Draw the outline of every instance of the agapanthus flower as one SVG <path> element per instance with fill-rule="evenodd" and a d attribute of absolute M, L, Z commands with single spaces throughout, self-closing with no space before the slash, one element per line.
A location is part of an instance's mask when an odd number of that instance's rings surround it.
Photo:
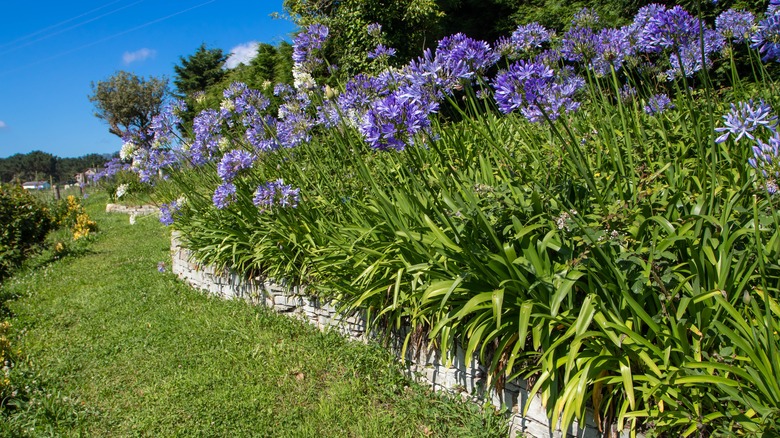
<path fill-rule="evenodd" d="M 154 147 L 159 147 L 170 144 L 176 139 L 176 130 L 182 121 L 180 115 L 186 108 L 186 104 L 181 99 L 175 99 L 164 106 L 161 112 L 153 117 L 150 124 L 150 135 L 152 138 L 152 143 Z"/>
<path fill-rule="evenodd" d="M 723 36 L 711 29 L 705 29 L 701 40 L 697 40 L 680 47 L 671 53 L 669 61 L 671 67 L 667 72 L 667 79 L 672 80 L 681 76 L 691 77 L 694 73 L 711 66 L 712 62 L 711 58 L 713 54 L 721 51 L 725 43 Z M 704 51 L 702 53 L 702 41 Z"/>
<path fill-rule="evenodd" d="M 766 13 L 769 16 L 773 15 L 780 11 L 780 0 L 770 0 Z"/>
<path fill-rule="evenodd" d="M 424 51 L 423 56 L 407 65 L 405 79 L 410 87 L 417 90 L 412 94 L 427 95 L 431 99 L 441 100 L 447 95 L 451 95 L 455 90 L 460 88 L 466 83 L 470 83 L 482 79 L 486 70 L 497 62 L 499 57 L 486 42 L 474 40 L 462 34 L 457 34 L 441 39 L 434 54 L 429 49 Z"/>
<path fill-rule="evenodd" d="M 173 224 L 175 220 L 175 218 L 179 213 L 181 207 L 178 202 L 174 200 L 170 203 L 163 203 L 160 207 L 160 214 L 159 219 L 162 224 L 169 226 Z"/>
<path fill-rule="evenodd" d="M 705 26 L 701 20 L 693 16 L 679 5 L 667 10 L 662 8 L 649 9 L 648 12 L 653 11 L 654 15 L 648 18 L 639 35 L 637 43 L 640 50 L 649 53 L 656 53 L 665 50 L 676 50 L 681 47 L 697 44 Z"/>
<path fill-rule="evenodd" d="M 269 106 L 270 102 L 259 90 L 251 89 L 245 84 L 240 82 L 234 82 L 228 88 L 223 91 L 223 97 L 230 105 L 231 112 L 244 116 L 242 120 L 245 126 L 251 118 L 265 110 Z"/>
<path fill-rule="evenodd" d="M 365 140 L 372 148 L 383 150 L 391 149 L 402 150 L 406 147 L 414 144 L 416 135 L 430 131 L 429 115 L 439 110 L 436 101 L 426 100 L 421 96 L 413 96 L 405 94 L 399 90 L 375 102 L 365 115 L 364 121 L 360 124 L 359 129 Z"/>
<path fill-rule="evenodd" d="M 292 59 L 294 63 L 303 66 L 305 71 L 311 71 L 312 67 L 319 64 L 323 61 L 315 57 L 316 51 L 322 49 L 323 45 L 329 34 L 329 30 L 327 26 L 319 24 L 312 24 L 294 38 L 293 43 L 293 52 Z"/>
<path fill-rule="evenodd" d="M 572 27 L 593 27 L 600 22 L 600 18 L 596 12 L 592 9 L 586 7 L 579 10 L 574 16 L 572 22 Z"/>
<path fill-rule="evenodd" d="M 748 163 L 751 167 L 755 168 L 765 180 L 764 187 L 772 194 L 776 193 L 777 180 L 780 176 L 780 137 L 776 133 L 765 142 L 759 139 L 753 147 L 753 157 L 748 159 Z"/>
<path fill-rule="evenodd" d="M 396 49 L 387 47 L 383 44 L 378 44 L 374 50 L 368 53 L 368 58 L 373 59 L 386 58 L 395 56 L 396 52 Z"/>
<path fill-rule="evenodd" d="M 751 48 L 758 49 L 763 61 L 766 62 L 773 60 L 780 61 L 780 13 L 774 13 L 758 23 L 758 28 L 756 32 L 752 37 L 752 41 Z"/>
<path fill-rule="evenodd" d="M 622 102 L 624 103 L 628 103 L 632 101 L 636 98 L 637 94 L 636 88 L 628 84 L 624 84 L 620 89 L 619 95 Z"/>
<path fill-rule="evenodd" d="M 764 128 L 774 134 L 777 127 L 777 116 L 772 113 L 772 108 L 761 99 L 757 104 L 752 99 L 747 102 L 740 102 L 737 104 L 731 104 L 731 109 L 723 118 L 725 126 L 716 128 L 715 131 L 724 133 L 715 140 L 716 143 L 721 143 L 727 140 L 731 135 L 735 136 L 734 140 L 735 142 L 744 137 L 755 139 L 753 132 L 760 128 Z"/>
<path fill-rule="evenodd" d="M 231 182 L 241 170 L 248 169 L 252 167 L 255 157 L 250 153 L 242 149 L 238 149 L 225 153 L 217 167 L 217 174 L 224 182 Z"/>
<path fill-rule="evenodd" d="M 735 43 L 743 43 L 749 41 L 755 21 L 755 17 L 750 11 L 739 11 L 732 9 L 728 9 L 720 14 L 716 19 L 715 23 L 716 29 L 725 39 Z"/>
<path fill-rule="evenodd" d="M 623 63 L 628 56 L 632 55 L 633 48 L 628 38 L 628 34 L 626 30 L 621 28 L 616 29 L 612 28 L 607 28 L 599 32 L 595 38 L 595 55 L 590 62 L 593 69 L 597 75 L 608 75 L 613 67 L 617 71 L 622 67 Z"/>
<path fill-rule="evenodd" d="M 254 205 L 258 207 L 262 213 L 275 206 L 283 207 L 297 207 L 299 200 L 300 189 L 284 183 L 282 179 L 268 182 L 257 187 L 253 199 Z"/>
<path fill-rule="evenodd" d="M 223 183 L 216 189 L 212 199 L 214 204 L 218 209 L 222 209 L 228 206 L 235 201 L 236 197 L 236 186 L 232 183 Z"/>
<path fill-rule="evenodd" d="M 510 38 L 502 38 L 496 44 L 496 50 L 511 59 L 515 59 L 524 54 L 530 53 L 534 50 L 542 48 L 543 44 L 549 42 L 554 35 L 554 31 L 550 31 L 536 21 L 531 23 L 519 26 L 512 34 Z"/>
<path fill-rule="evenodd" d="M 574 27 L 565 33 L 562 39 L 560 51 L 564 59 L 575 62 L 591 59 L 596 53 L 597 38 L 592 29 L 588 27 Z"/>
<path fill-rule="evenodd" d="M 134 154 L 131 169 L 138 173 L 141 182 L 148 183 L 164 169 L 174 167 L 179 164 L 179 157 L 176 151 L 169 149 L 141 149 Z"/>
<path fill-rule="evenodd" d="M 261 118 L 258 118 L 250 124 L 245 132 L 244 136 L 248 143 L 258 152 L 265 152 L 274 150 L 279 148 L 278 142 L 271 133 L 275 131 L 278 120 L 271 116 L 266 116 Z"/>
<path fill-rule="evenodd" d="M 205 109 L 193 119 L 193 130 L 195 137 L 189 151 L 191 161 L 196 165 L 200 165 L 210 161 L 213 157 L 215 152 L 219 150 L 219 144 L 222 138 L 221 132 L 223 119 L 219 112 L 213 109 Z"/>
<path fill-rule="evenodd" d="M 380 36 L 382 31 L 382 25 L 378 23 L 372 23 L 368 25 L 367 25 L 366 29 L 368 34 L 373 37 L 375 37 L 375 38 Z"/>
<path fill-rule="evenodd" d="M 522 60 L 511 65 L 509 69 L 498 74 L 493 82 L 494 94 L 499 110 L 506 114 L 518 110 L 530 121 L 537 123 L 547 119 L 555 120 L 564 113 L 575 111 L 579 108 L 579 103 L 573 100 L 573 95 L 584 86 L 584 79 L 572 74 L 560 74 L 556 76 L 554 72 L 550 67 L 540 63 L 534 63 Z"/>
<path fill-rule="evenodd" d="M 646 113 L 651 115 L 658 114 L 662 113 L 668 109 L 672 109 L 675 107 L 672 103 L 668 95 L 664 94 L 655 94 L 648 99 L 644 109 Z"/>

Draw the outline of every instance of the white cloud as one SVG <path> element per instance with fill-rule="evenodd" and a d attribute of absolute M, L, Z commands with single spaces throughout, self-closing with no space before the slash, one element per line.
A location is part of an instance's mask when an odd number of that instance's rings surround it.
<path fill-rule="evenodd" d="M 152 49 L 147 48 L 143 48 L 132 52 L 125 52 L 123 55 L 123 61 L 125 65 L 132 64 L 130 63 L 143 61 L 150 58 L 155 58 L 157 51 Z"/>
<path fill-rule="evenodd" d="M 0 129 L 6 128 L 7 126 L 7 125 L 4 121 L 0 120 Z"/>
<path fill-rule="evenodd" d="M 249 42 L 235 46 L 230 50 L 230 54 L 225 63 L 225 68 L 230 69 L 237 67 L 240 64 L 244 64 L 248 65 L 250 61 L 256 57 L 259 42 L 253 41 L 249 41 Z"/>

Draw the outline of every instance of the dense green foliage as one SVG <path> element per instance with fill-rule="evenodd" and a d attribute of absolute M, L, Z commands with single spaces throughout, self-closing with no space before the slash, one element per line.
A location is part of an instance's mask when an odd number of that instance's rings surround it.
<path fill-rule="evenodd" d="M 167 92 L 167 79 L 152 77 L 147 79 L 125 71 L 118 71 L 112 76 L 104 80 L 92 84 L 92 93 L 88 96 L 95 108 L 95 116 L 105 121 L 108 125 L 110 133 L 122 137 L 130 132 L 139 132 L 147 129 L 152 119 L 159 111 Z"/>
<path fill-rule="evenodd" d="M 220 300 L 190 289 L 170 274 L 157 272 L 158 262 L 169 263 L 169 234 L 153 217 L 140 218 L 134 226 L 127 223 L 127 216 L 102 213 L 107 198 L 99 195 L 91 198 L 86 211 L 100 222 L 101 234 L 80 257 L 41 261 L 38 269 L 11 278 L 0 289 L 0 297 L 18 297 L 8 304 L 14 315 L 9 337 L 23 353 L 9 374 L 16 393 L 13 404 L 0 409 L 0 436 L 158 436 L 401 437 L 432 436 L 492 437 L 505 435 L 502 416 L 469 403 L 433 394 L 403 377 L 394 358 L 378 346 L 348 342 L 335 333 L 324 333 L 302 322 L 236 301 Z M 0 325 L 0 343 L 5 329 Z"/>
<path fill-rule="evenodd" d="M 500 388 L 507 379 L 527 376 L 544 402 L 554 427 L 569 424 L 593 408 L 600 428 L 653 428 L 673 436 L 711 433 L 774 436 L 780 428 L 780 339 L 776 335 L 780 313 L 780 211 L 771 180 L 748 163 L 754 152 L 749 137 L 714 142 L 730 103 L 762 99 L 770 109 L 780 108 L 778 84 L 752 52 L 750 82 L 731 75 L 730 89 L 713 89 L 705 70 L 692 79 L 669 79 L 650 70 L 588 76 L 578 112 L 532 123 L 517 114 L 500 115 L 493 101 L 476 97 L 483 83 L 462 81 L 440 111 L 459 115 L 452 121 L 434 116 L 432 133 L 417 133 L 402 150 L 370 148 L 356 126 L 347 120 L 293 147 L 259 152 L 253 166 L 232 180 L 237 190 L 226 206 L 215 207 L 219 185 L 217 159 L 200 167 L 175 169 L 159 193 L 182 207 L 172 217 L 201 261 L 305 285 L 310 289 L 339 300 L 346 310 L 366 309 L 377 324 L 397 327 L 407 323 L 444 352 L 457 342 L 488 365 L 490 383 Z M 280 180 L 300 190 L 301 202 L 259 207 L 255 197 L 267 182 Z M 674 104 L 663 111 L 645 109 L 658 89 L 672 93 Z M 235 131 L 229 131 L 234 149 L 252 150 Z M 637 87 L 633 94 L 621 96 L 621 80 Z M 309 96 L 323 106 L 329 96 L 315 92 Z"/>
<path fill-rule="evenodd" d="M 29 255 L 30 251 L 43 241 L 49 231 L 55 226 L 57 218 L 51 215 L 45 204 L 31 194 L 19 187 L 0 185 L 0 281 L 6 278 L 12 270 L 20 265 Z"/>
<path fill-rule="evenodd" d="M 709 1 L 687 0 L 682 1 L 668 0 L 653 1 L 643 0 L 582 0 L 561 2 L 557 0 L 433 0 L 373 1 L 285 0 L 284 6 L 293 19 L 302 27 L 315 23 L 327 25 L 333 33 L 326 50 L 326 57 L 331 65 L 338 65 L 346 79 L 357 73 L 371 70 L 371 62 L 365 55 L 379 43 L 366 34 L 366 27 L 373 23 L 381 24 L 385 33 L 382 43 L 399 50 L 393 61 L 400 65 L 419 56 L 423 48 L 433 48 L 442 37 L 462 32 L 472 38 L 494 43 L 499 37 L 509 35 L 519 24 L 538 22 L 546 27 L 561 32 L 569 28 L 573 16 L 583 8 L 588 8 L 600 16 L 599 28 L 628 24 L 640 7 L 653 3 L 669 6 L 679 5 L 702 16 L 711 24 L 718 14 L 730 8 L 748 10 L 760 15 L 766 8 L 769 0 L 753 1 L 739 0 Z"/>
<path fill-rule="evenodd" d="M 67 157 L 63 158 L 39 151 L 34 151 L 27 154 L 15 154 L 6 158 L 0 158 L 0 182 L 5 183 L 15 182 L 20 184 L 27 181 L 48 181 L 52 179 L 54 183 L 74 183 L 76 175 L 92 168 L 98 168 L 106 161 L 107 156 L 99 154 L 90 154 L 80 157 L 73 158 Z"/>

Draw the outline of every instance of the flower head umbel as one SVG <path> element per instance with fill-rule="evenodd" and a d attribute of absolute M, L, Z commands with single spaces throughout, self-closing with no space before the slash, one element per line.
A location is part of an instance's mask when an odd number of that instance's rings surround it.
<path fill-rule="evenodd" d="M 543 47 L 543 44 L 549 42 L 554 35 L 554 31 L 548 30 L 537 22 L 519 26 L 512 34 L 510 38 L 502 38 L 496 44 L 496 50 L 510 59 L 516 59 L 521 57 Z"/>
<path fill-rule="evenodd" d="M 176 130 L 181 121 L 180 114 L 186 110 L 186 104 L 181 99 L 175 99 L 168 104 L 164 106 L 162 111 L 153 117 L 149 129 L 153 147 L 159 147 L 167 145 L 176 139 Z"/>
<path fill-rule="evenodd" d="M 550 67 L 541 63 L 534 63 L 523 60 L 511 65 L 509 69 L 497 75 L 493 83 L 495 91 L 495 98 L 500 111 L 507 114 L 518 109 L 529 121 L 536 123 L 548 119 L 554 121 L 564 113 L 575 111 L 579 108 L 579 103 L 573 100 L 573 95 L 584 86 L 584 80 L 578 76 L 562 74 L 556 75 Z"/>
<path fill-rule="evenodd" d="M 745 11 L 737 11 L 732 9 L 728 9 L 720 14 L 716 19 L 715 23 L 717 32 L 722 35 L 725 39 L 734 43 L 743 43 L 749 41 L 755 21 L 755 17 L 751 12 Z"/>
<path fill-rule="evenodd" d="M 327 26 L 319 24 L 312 24 L 294 38 L 293 43 L 293 53 L 292 58 L 294 63 L 301 66 L 304 66 L 303 70 L 307 71 L 311 71 L 311 67 L 321 64 L 322 60 L 315 57 L 316 52 L 322 49 L 324 43 L 328 37 L 329 31 Z"/>
<path fill-rule="evenodd" d="M 251 168 L 255 158 L 252 154 L 244 150 L 239 149 L 228 152 L 224 155 L 217 167 L 218 176 L 225 182 L 231 182 L 240 171 L 246 169 Z"/>
<path fill-rule="evenodd" d="M 780 13 L 779 11 L 759 22 L 757 31 L 752 37 L 752 42 L 751 47 L 757 49 L 762 56 L 762 60 L 766 62 L 774 60 L 780 62 Z"/>
<path fill-rule="evenodd" d="M 224 183 L 216 188 L 214 195 L 212 200 L 214 204 L 218 209 L 222 209 L 228 206 L 235 201 L 236 197 L 236 186 L 232 183 Z"/>
<path fill-rule="evenodd" d="M 662 113 L 668 109 L 672 109 L 675 107 L 672 103 L 669 97 L 665 94 L 657 94 L 650 97 L 647 102 L 646 106 L 644 107 L 644 111 L 648 114 L 653 115 Z"/>
<path fill-rule="evenodd" d="M 281 178 L 277 180 L 268 182 L 257 187 L 253 199 L 254 205 L 258 207 L 262 213 L 275 206 L 284 207 L 297 207 L 299 200 L 300 189 L 294 188 L 290 185 L 285 184 Z"/>
<path fill-rule="evenodd" d="M 382 44 L 378 44 L 373 51 L 368 53 L 368 59 L 377 59 L 393 57 L 396 53 L 396 49 L 387 47 Z"/>
<path fill-rule="evenodd" d="M 178 201 L 173 201 L 168 204 L 163 203 L 160 207 L 160 217 L 159 219 L 162 224 L 169 226 L 173 224 L 175 220 L 175 217 L 179 214 L 180 210 L 180 205 Z"/>
<path fill-rule="evenodd" d="M 222 138 L 221 132 L 223 119 L 219 111 L 212 109 L 206 109 L 196 116 L 193 121 L 194 140 L 189 150 L 191 162 L 196 165 L 202 165 L 211 160 L 219 149 L 219 145 Z"/>
<path fill-rule="evenodd" d="M 755 139 L 753 132 L 762 127 L 774 134 L 776 133 L 777 123 L 777 116 L 772 114 L 772 108 L 762 100 L 756 103 L 752 99 L 747 102 L 740 102 L 737 104 L 731 104 L 731 110 L 723 118 L 725 126 L 716 128 L 715 131 L 723 133 L 715 141 L 721 143 L 727 140 L 731 135 L 735 136 L 734 140 L 735 142 L 744 137 Z"/>
<path fill-rule="evenodd" d="M 363 121 L 360 125 L 359 129 L 365 140 L 372 148 L 383 150 L 389 149 L 402 150 L 407 146 L 414 144 L 416 135 L 430 131 L 430 121 L 428 116 L 438 110 L 438 104 L 434 101 L 426 100 L 424 96 L 418 96 L 407 94 L 400 90 L 374 102 L 366 114 Z"/>
<path fill-rule="evenodd" d="M 627 30 L 620 28 L 616 29 L 612 28 L 607 28 L 599 32 L 595 37 L 595 55 L 591 60 L 591 65 L 598 76 L 608 75 L 613 67 L 617 72 L 622 66 L 626 58 L 632 54 L 633 48 L 629 40 Z"/>
<path fill-rule="evenodd" d="M 754 156 L 748 159 L 749 165 L 759 171 L 761 176 L 765 179 L 772 182 L 772 187 L 766 186 L 767 189 L 773 188 L 776 192 L 776 182 L 780 175 L 780 136 L 774 135 L 766 142 L 757 139 L 756 145 L 752 148 Z M 774 194 L 771 190 L 770 194 Z"/>

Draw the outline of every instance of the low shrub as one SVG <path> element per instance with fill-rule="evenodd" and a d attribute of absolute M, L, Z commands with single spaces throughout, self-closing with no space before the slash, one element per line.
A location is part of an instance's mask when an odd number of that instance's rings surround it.
<path fill-rule="evenodd" d="M 20 187 L 6 186 L 0 186 L 0 281 L 9 275 L 11 270 L 21 264 L 35 246 L 43 241 L 47 233 L 56 225 L 46 205 Z"/>

